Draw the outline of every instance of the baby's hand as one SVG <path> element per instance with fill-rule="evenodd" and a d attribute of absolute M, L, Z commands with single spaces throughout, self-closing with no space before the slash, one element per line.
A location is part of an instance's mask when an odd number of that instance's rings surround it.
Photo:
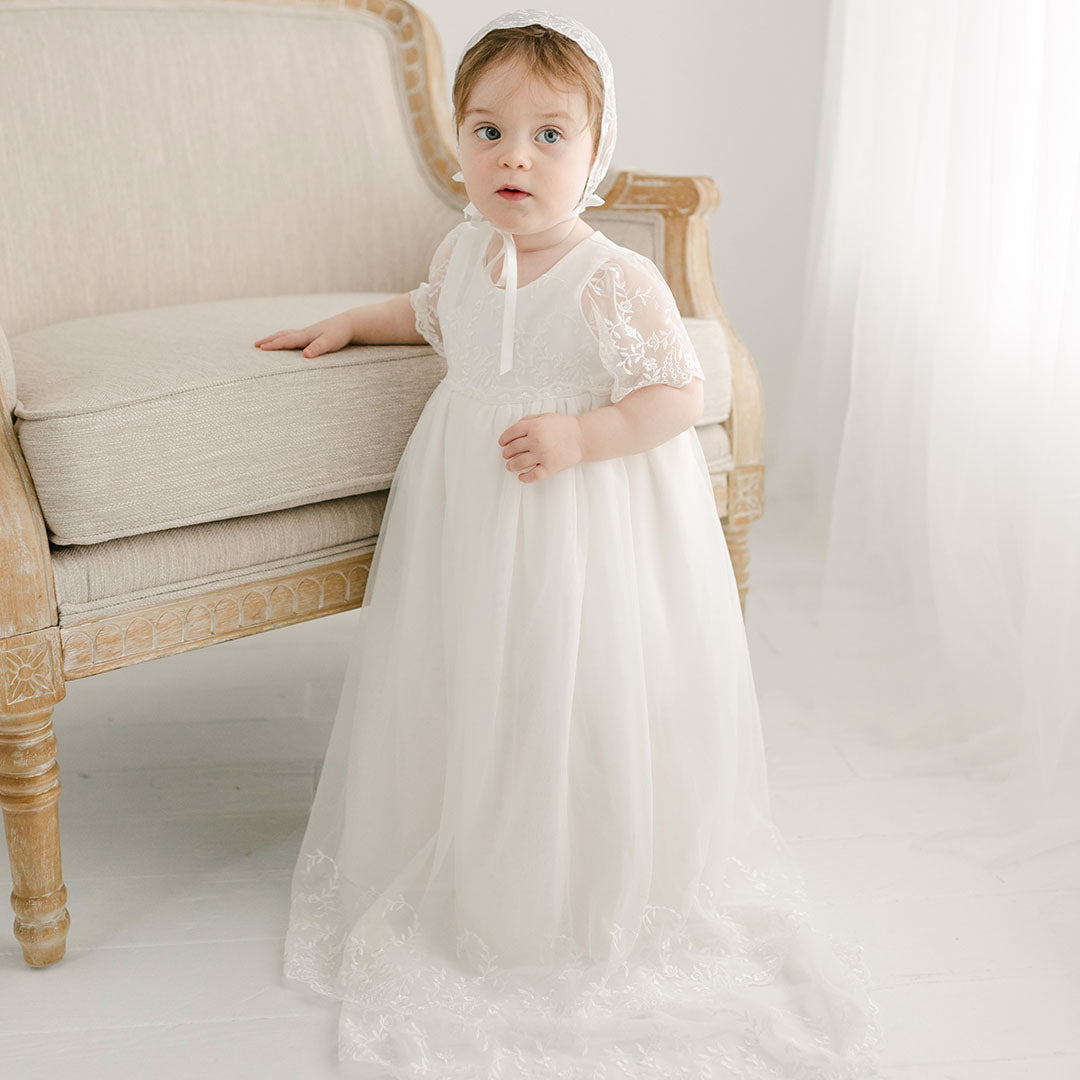
<path fill-rule="evenodd" d="M 558 413 L 543 413 L 523 416 L 500 435 L 499 444 L 504 447 L 502 456 L 508 459 L 506 469 L 520 473 L 518 480 L 529 484 L 582 461 L 581 427 L 576 416 Z"/>
<path fill-rule="evenodd" d="M 305 357 L 311 358 L 327 352 L 332 352 L 351 344 L 353 335 L 353 326 L 350 313 L 345 312 L 299 330 L 293 329 L 279 331 L 255 342 L 256 347 L 265 347 L 269 349 L 286 349 L 303 348 Z"/>

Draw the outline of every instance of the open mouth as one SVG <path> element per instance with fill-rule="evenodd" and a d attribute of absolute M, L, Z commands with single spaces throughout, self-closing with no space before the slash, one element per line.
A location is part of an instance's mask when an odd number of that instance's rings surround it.
<path fill-rule="evenodd" d="M 521 198 L 529 195 L 529 193 L 523 190 L 510 186 L 504 186 L 498 190 L 498 194 L 510 198 Z"/>

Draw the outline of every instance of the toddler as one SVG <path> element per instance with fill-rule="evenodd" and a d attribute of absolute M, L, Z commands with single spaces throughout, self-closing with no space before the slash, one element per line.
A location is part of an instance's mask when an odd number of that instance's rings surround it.
<path fill-rule="evenodd" d="M 405 294 L 257 341 L 259 348 L 301 348 L 309 358 L 359 342 L 429 343 L 446 361 L 446 374 L 425 403 L 393 478 L 322 773 L 293 878 L 284 962 L 287 977 L 341 1002 L 338 1056 L 372 1078 L 564 1079 L 874 1077 L 879 1031 L 859 948 L 815 931 L 806 914 L 803 880 L 770 816 L 760 723 L 738 593 L 699 438 L 704 375 L 665 279 L 654 264 L 581 220 L 610 162 L 616 132 L 613 69 L 599 40 L 576 20 L 533 9 L 502 14 L 471 37 L 454 74 L 454 120 L 468 208 L 435 250 L 427 281 Z"/>

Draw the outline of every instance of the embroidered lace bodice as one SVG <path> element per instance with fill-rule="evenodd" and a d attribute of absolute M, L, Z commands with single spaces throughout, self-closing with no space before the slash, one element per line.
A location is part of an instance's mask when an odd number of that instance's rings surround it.
<path fill-rule="evenodd" d="M 575 245 L 541 276 L 518 288 L 513 369 L 500 375 L 498 355 L 503 293 L 483 265 L 483 256 L 494 231 L 489 225 L 465 221 L 454 227 L 442 240 L 433 256 L 428 280 L 409 293 L 418 331 L 447 362 L 446 382 L 463 391 L 490 401 L 516 402 L 535 396 L 560 396 L 592 392 L 618 402 L 634 389 L 660 383 L 682 386 L 694 378 L 706 379 L 669 287 L 651 259 L 614 243 L 597 230 Z"/>

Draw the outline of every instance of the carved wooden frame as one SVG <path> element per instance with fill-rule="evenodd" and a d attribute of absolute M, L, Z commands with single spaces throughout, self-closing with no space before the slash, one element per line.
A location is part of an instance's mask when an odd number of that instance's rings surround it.
<path fill-rule="evenodd" d="M 56 963 L 64 956 L 69 917 L 61 868 L 58 809 L 60 784 L 51 714 L 64 695 L 67 681 L 361 606 L 374 550 L 305 570 L 60 627 L 46 527 L 33 484 L 0 389 L 0 797 L 13 883 L 14 930 L 28 965 L 40 967 Z M 748 583 L 747 526 L 763 512 L 763 417 L 761 384 L 751 356 L 732 328 L 714 287 L 708 241 L 708 215 L 720 205 L 718 188 L 708 176 L 673 177 L 624 170 L 608 190 L 603 206 L 586 212 L 601 222 L 607 213 L 645 211 L 649 221 L 662 221 L 662 267 L 683 316 L 717 318 L 727 332 L 733 379 L 731 416 L 725 419 L 734 465 L 711 476 L 717 508 L 722 520 L 744 610 Z M 428 16 L 405 0 L 284 0 L 278 6 L 361 9 L 386 21 L 397 49 L 397 71 L 418 156 L 447 204 L 462 209 L 467 201 L 463 185 L 450 179 L 458 167 L 450 121 L 442 99 L 445 82 L 440 41 Z"/>

